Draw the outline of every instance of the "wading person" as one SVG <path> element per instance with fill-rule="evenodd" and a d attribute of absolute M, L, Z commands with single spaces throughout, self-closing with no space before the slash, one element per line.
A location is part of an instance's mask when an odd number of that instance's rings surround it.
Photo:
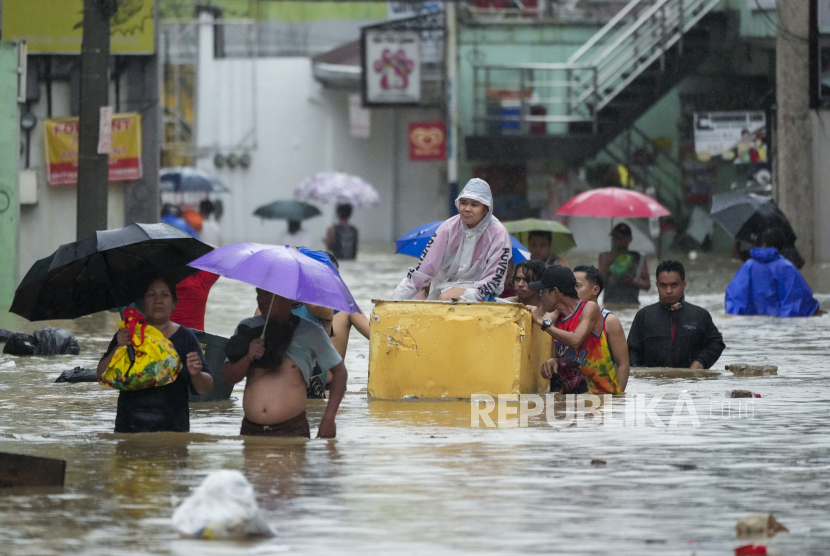
<path fill-rule="evenodd" d="M 686 285 L 685 270 L 682 264 L 675 260 L 665 260 L 657 267 L 656 280 L 659 302 L 639 310 L 634 319 L 627 340 L 631 367 L 669 367 L 699 369 L 710 369 L 718 359 L 725 348 L 722 336 L 712 320 L 710 313 L 704 309 L 687 302 L 684 297 Z"/>
<path fill-rule="evenodd" d="M 555 253 L 551 252 L 553 236 L 551 231 L 534 230 L 529 232 L 528 239 L 528 249 L 531 256 L 531 260 L 542 263 L 545 267 L 558 264 L 566 266 Z"/>
<path fill-rule="evenodd" d="M 553 337 L 556 355 L 543 364 L 542 375 L 551 380 L 551 391 L 565 393 L 620 394 L 614 363 L 608 344 L 601 310 L 595 302 L 579 300 L 576 290 L 576 279 L 571 269 L 555 264 L 545 269 L 541 279 L 528 285 L 530 290 L 538 292 L 541 302 L 539 310 L 532 313 L 534 322 Z M 540 314 L 541 308 L 548 312 L 559 311 L 555 323 Z"/>
<path fill-rule="evenodd" d="M 309 247 L 311 242 L 310 234 L 302 228 L 302 221 L 289 220 L 287 225 L 287 229 L 283 234 L 280 240 L 280 245 L 287 245 L 291 247 Z"/>
<path fill-rule="evenodd" d="M 598 266 L 605 280 L 604 296 L 603 301 L 604 305 L 633 306 L 639 306 L 639 291 L 649 291 L 651 285 L 645 258 L 639 253 L 628 249 L 632 239 L 632 232 L 630 227 L 623 222 L 614 227 L 611 233 L 612 250 L 599 255 Z"/>
<path fill-rule="evenodd" d="M 209 371 L 201 346 L 192 331 L 171 321 L 170 316 L 176 305 L 176 287 L 162 279 L 151 282 L 139 303 L 147 323 L 159 330 L 163 336 L 171 341 L 182 364 L 176 380 L 172 384 L 135 390 L 121 390 L 119 394 L 115 424 L 115 433 L 138 432 L 160 432 L 164 431 L 185 432 L 190 431 L 188 400 L 190 389 L 200 395 L 213 389 L 214 380 Z M 97 373 L 100 380 L 111 361 L 117 347 L 126 346 L 130 341 L 130 334 L 126 327 L 117 332 L 105 354 L 98 364 Z"/>
<path fill-rule="evenodd" d="M 240 431 L 240 435 L 292 437 L 311 437 L 306 412 L 306 395 L 316 361 L 322 372 L 331 371 L 332 377 L 328 403 L 319 426 L 318 438 L 334 438 L 336 434 L 335 417 L 346 388 L 347 372 L 342 359 L 332 345 L 324 328 L 291 313 L 291 300 L 257 288 L 257 304 L 261 314 L 241 321 L 235 334 L 239 333 L 243 325 L 254 330 L 265 325 L 267 314 L 268 322 L 265 332 L 268 343 L 258 336 L 249 343 L 246 353 L 235 361 L 228 360 L 225 364 L 224 377 L 226 384 L 233 385 L 247 377 L 243 401 L 244 417 Z M 281 333 L 280 337 L 273 337 L 268 331 L 269 326 Z"/>
<path fill-rule="evenodd" d="M 498 297 L 503 292 L 512 247 L 509 233 L 492 213 L 493 200 L 489 185 L 481 179 L 474 178 L 468 182 L 455 201 L 459 214 L 450 218 L 440 225 L 424 250 L 417 267 L 410 268 L 407 275 L 393 291 L 393 300 L 419 299 L 442 300 L 447 301 L 456 298 L 472 302 Z"/>
<path fill-rule="evenodd" d="M 630 369 L 627 343 L 624 330 L 617 316 L 611 312 L 603 309 L 602 314 L 605 324 L 605 331 L 610 352 L 616 369 L 617 379 L 621 392 L 625 392 Z M 576 289 L 579 299 L 585 301 L 591 301 L 598 304 L 598 299 L 603 289 L 604 283 L 602 275 L 595 266 L 576 266 L 573 270 L 576 281 Z"/>
<path fill-rule="evenodd" d="M 328 250 L 333 252 L 337 259 L 342 260 L 353 260 L 357 257 L 358 241 L 358 229 L 349 223 L 353 210 L 352 204 L 341 204 L 336 207 L 336 212 L 338 219 L 338 223 L 327 230 L 327 235 L 325 239 L 325 245 Z"/>
<path fill-rule="evenodd" d="M 520 302 L 527 306 L 536 306 L 540 303 L 538 293 L 529 289 L 529 284 L 540 280 L 545 268 L 543 264 L 537 261 L 528 260 L 520 263 L 515 266 L 513 280 L 513 288 L 516 295 L 505 300 L 512 302 Z"/>
<path fill-rule="evenodd" d="M 726 290 L 725 307 L 727 314 L 742 315 L 762 315 L 780 317 L 806 317 L 824 314 L 819 309 L 819 303 L 814 297 L 811 289 L 794 264 L 782 256 L 778 248 L 778 230 L 773 228 L 765 231 L 761 237 L 762 246 L 750 250 L 750 259 L 746 261 L 738 271 Z"/>

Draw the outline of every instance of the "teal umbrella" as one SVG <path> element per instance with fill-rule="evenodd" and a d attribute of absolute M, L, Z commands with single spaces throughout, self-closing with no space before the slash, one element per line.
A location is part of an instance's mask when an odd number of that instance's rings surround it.
<path fill-rule="evenodd" d="M 271 219 L 281 219 L 291 221 L 302 221 L 317 216 L 321 214 L 320 210 L 310 204 L 294 200 L 279 200 L 259 207 L 254 211 L 254 215 L 264 218 Z"/>

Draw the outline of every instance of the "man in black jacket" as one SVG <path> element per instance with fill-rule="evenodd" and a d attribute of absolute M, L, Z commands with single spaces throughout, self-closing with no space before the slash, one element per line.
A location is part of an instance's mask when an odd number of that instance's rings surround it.
<path fill-rule="evenodd" d="M 656 280 L 660 302 L 639 310 L 634 319 L 627 340 L 631 367 L 669 367 L 699 369 L 708 369 L 716 362 L 725 348 L 722 336 L 707 310 L 684 301 L 684 295 L 686 284 L 684 267 L 678 260 L 669 260 L 661 262 L 656 271 Z"/>

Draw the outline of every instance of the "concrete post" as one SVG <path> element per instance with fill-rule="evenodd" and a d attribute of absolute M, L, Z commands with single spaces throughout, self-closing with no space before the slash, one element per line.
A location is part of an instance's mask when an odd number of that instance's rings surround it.
<path fill-rule="evenodd" d="M 445 45 L 446 85 L 446 122 L 447 144 L 447 177 L 449 189 L 448 196 L 450 215 L 455 213 L 454 199 L 458 192 L 458 134 L 460 127 L 458 121 L 458 82 L 457 21 L 456 4 L 448 1 L 445 5 L 446 30 Z"/>
<path fill-rule="evenodd" d="M 109 173 L 108 169 L 109 155 L 98 153 L 100 108 L 109 104 L 110 28 L 110 22 L 115 2 L 102 2 L 94 0 L 84 0 L 83 30 L 81 56 L 81 94 L 79 128 L 78 178 L 77 193 L 77 240 L 107 229 Z"/>
<path fill-rule="evenodd" d="M 125 184 L 124 198 L 125 210 L 125 225 L 133 222 L 148 223 L 157 223 L 160 217 L 159 196 L 159 178 L 161 143 L 161 134 L 160 85 L 158 55 L 154 54 L 150 56 L 137 56 L 132 58 L 126 71 L 127 87 L 128 91 L 126 105 L 127 111 L 140 113 L 142 126 L 142 178 Z"/>
<path fill-rule="evenodd" d="M 809 264 L 814 260 L 814 241 L 813 140 L 810 113 L 809 45 L 807 40 L 809 33 L 809 2 L 805 0 L 777 0 L 779 27 L 776 50 L 777 144 L 776 153 L 778 204 L 790 221 L 797 236 L 797 249 Z"/>
<path fill-rule="evenodd" d="M 147 223 L 157 223 L 160 217 L 159 176 L 163 127 L 160 103 L 161 87 L 161 75 L 159 47 L 160 28 L 158 14 L 158 2 L 156 2 L 154 12 L 155 23 L 154 52 L 151 56 L 133 57 L 127 70 L 127 111 L 134 111 L 140 113 L 142 126 L 142 179 L 125 184 L 124 199 L 124 225 L 134 222 Z"/>

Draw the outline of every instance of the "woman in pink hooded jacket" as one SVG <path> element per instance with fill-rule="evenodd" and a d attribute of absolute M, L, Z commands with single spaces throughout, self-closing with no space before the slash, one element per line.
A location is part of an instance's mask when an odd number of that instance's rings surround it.
<path fill-rule="evenodd" d="M 407 275 L 393 291 L 393 300 L 425 299 L 436 300 L 462 299 L 469 302 L 482 301 L 491 296 L 497 297 L 504 289 L 508 263 L 511 257 L 511 242 L 509 234 L 502 224 L 492 215 L 493 201 L 489 185 L 481 179 L 476 178 L 469 181 L 455 201 L 459 214 L 450 218 L 440 225 L 422 253 L 418 266 L 410 269 Z"/>

